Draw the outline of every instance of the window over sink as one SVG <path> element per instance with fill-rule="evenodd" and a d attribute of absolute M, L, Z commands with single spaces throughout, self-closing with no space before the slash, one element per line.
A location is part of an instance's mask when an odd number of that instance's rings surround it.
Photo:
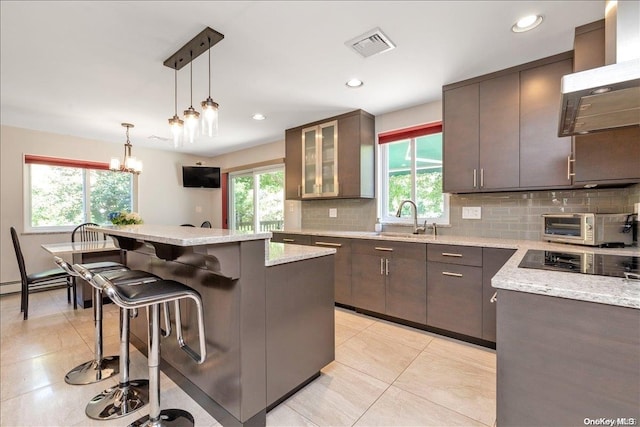
<path fill-rule="evenodd" d="M 413 223 L 413 214 L 411 205 L 405 205 L 400 219 L 396 217 L 397 210 L 403 200 L 412 199 L 417 205 L 419 222 L 449 224 L 449 196 L 442 191 L 443 174 L 442 163 L 442 122 L 436 122 L 378 134 L 381 181 L 380 198 L 380 213 L 382 221 L 388 223 Z"/>

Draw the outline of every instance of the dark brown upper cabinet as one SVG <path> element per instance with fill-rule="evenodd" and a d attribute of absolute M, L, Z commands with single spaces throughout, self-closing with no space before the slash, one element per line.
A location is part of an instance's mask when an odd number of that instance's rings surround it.
<path fill-rule="evenodd" d="M 640 127 L 635 127 L 601 132 L 580 136 L 575 136 L 573 140 L 573 183 L 578 187 L 608 184 L 606 185 L 640 182 Z M 604 19 L 579 27 L 575 29 L 574 50 L 575 57 L 573 71 L 578 72 L 605 65 L 605 36 Z"/>
<path fill-rule="evenodd" d="M 285 193 L 287 199 L 373 198 L 375 193 L 374 158 L 375 136 L 375 117 L 361 109 L 352 112 L 286 130 L 285 139 Z"/>

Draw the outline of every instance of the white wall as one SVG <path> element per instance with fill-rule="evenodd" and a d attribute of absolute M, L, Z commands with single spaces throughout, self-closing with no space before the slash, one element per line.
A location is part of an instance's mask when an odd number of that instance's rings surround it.
<path fill-rule="evenodd" d="M 124 140 L 121 144 L 113 144 L 63 135 L 4 126 L 0 126 L 0 284 L 19 280 L 19 272 L 9 230 L 12 225 L 18 232 L 28 271 L 38 271 L 54 267 L 51 257 L 41 248 L 40 244 L 70 241 L 70 233 L 44 234 L 21 234 L 24 230 L 23 197 L 23 155 L 28 154 L 106 162 L 112 157 L 122 157 Z M 178 225 L 187 222 L 199 224 L 206 219 L 210 221 L 214 214 L 214 198 L 220 199 L 220 189 L 191 189 L 182 187 L 181 168 L 183 164 L 193 165 L 196 161 L 208 159 L 166 151 L 138 148 L 133 140 L 133 154 L 144 163 L 144 171 L 138 178 L 138 211 L 146 223 Z M 196 213 L 196 207 L 200 207 L 202 212 Z"/>

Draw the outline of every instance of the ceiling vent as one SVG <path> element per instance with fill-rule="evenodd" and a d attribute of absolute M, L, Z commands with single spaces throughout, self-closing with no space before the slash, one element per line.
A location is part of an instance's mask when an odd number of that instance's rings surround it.
<path fill-rule="evenodd" d="M 394 49 L 396 47 L 390 39 L 384 34 L 380 28 L 376 28 L 344 43 L 364 57 L 368 57 Z"/>

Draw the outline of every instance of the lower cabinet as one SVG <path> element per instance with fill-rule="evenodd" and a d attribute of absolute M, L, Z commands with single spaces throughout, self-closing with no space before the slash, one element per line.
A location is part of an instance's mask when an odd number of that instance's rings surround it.
<path fill-rule="evenodd" d="M 451 245 L 428 245 L 427 252 L 427 325 L 438 328 L 478 338 L 482 336 L 482 248 Z"/>
<path fill-rule="evenodd" d="M 306 235 L 294 233 L 273 232 L 271 240 L 272 242 L 283 243 L 287 243 L 303 245 L 311 245 L 311 235 Z"/>
<path fill-rule="evenodd" d="M 334 283 L 335 295 L 335 302 L 341 304 L 351 306 L 353 305 L 352 298 L 352 275 L 351 252 L 351 243 L 350 239 L 316 236 L 311 236 L 311 244 L 316 246 L 336 248 L 335 261 Z"/>
<path fill-rule="evenodd" d="M 421 324 L 426 324 L 426 244 L 416 243 L 381 241 L 353 240 L 351 249 L 353 306 L 363 309 L 395 317 L 401 319 Z"/>
<path fill-rule="evenodd" d="M 496 290 L 491 286 L 491 279 L 516 251 L 509 249 L 470 247 L 453 245 L 428 245 L 427 290 L 427 325 L 493 342 L 496 342 L 496 304 L 490 301 Z"/>
<path fill-rule="evenodd" d="M 496 342 L 496 302 L 493 298 L 497 290 L 491 286 L 491 280 L 495 275 L 516 251 L 511 249 L 493 248 L 483 248 L 482 255 L 483 270 L 482 271 L 482 339 L 493 342 Z"/>
<path fill-rule="evenodd" d="M 607 425 L 599 420 L 610 421 L 609 425 L 637 425 L 640 414 L 640 336 L 637 329 L 640 324 L 640 310 L 637 309 L 506 290 L 498 290 L 497 390 L 497 426 L 554 426 Z"/>

